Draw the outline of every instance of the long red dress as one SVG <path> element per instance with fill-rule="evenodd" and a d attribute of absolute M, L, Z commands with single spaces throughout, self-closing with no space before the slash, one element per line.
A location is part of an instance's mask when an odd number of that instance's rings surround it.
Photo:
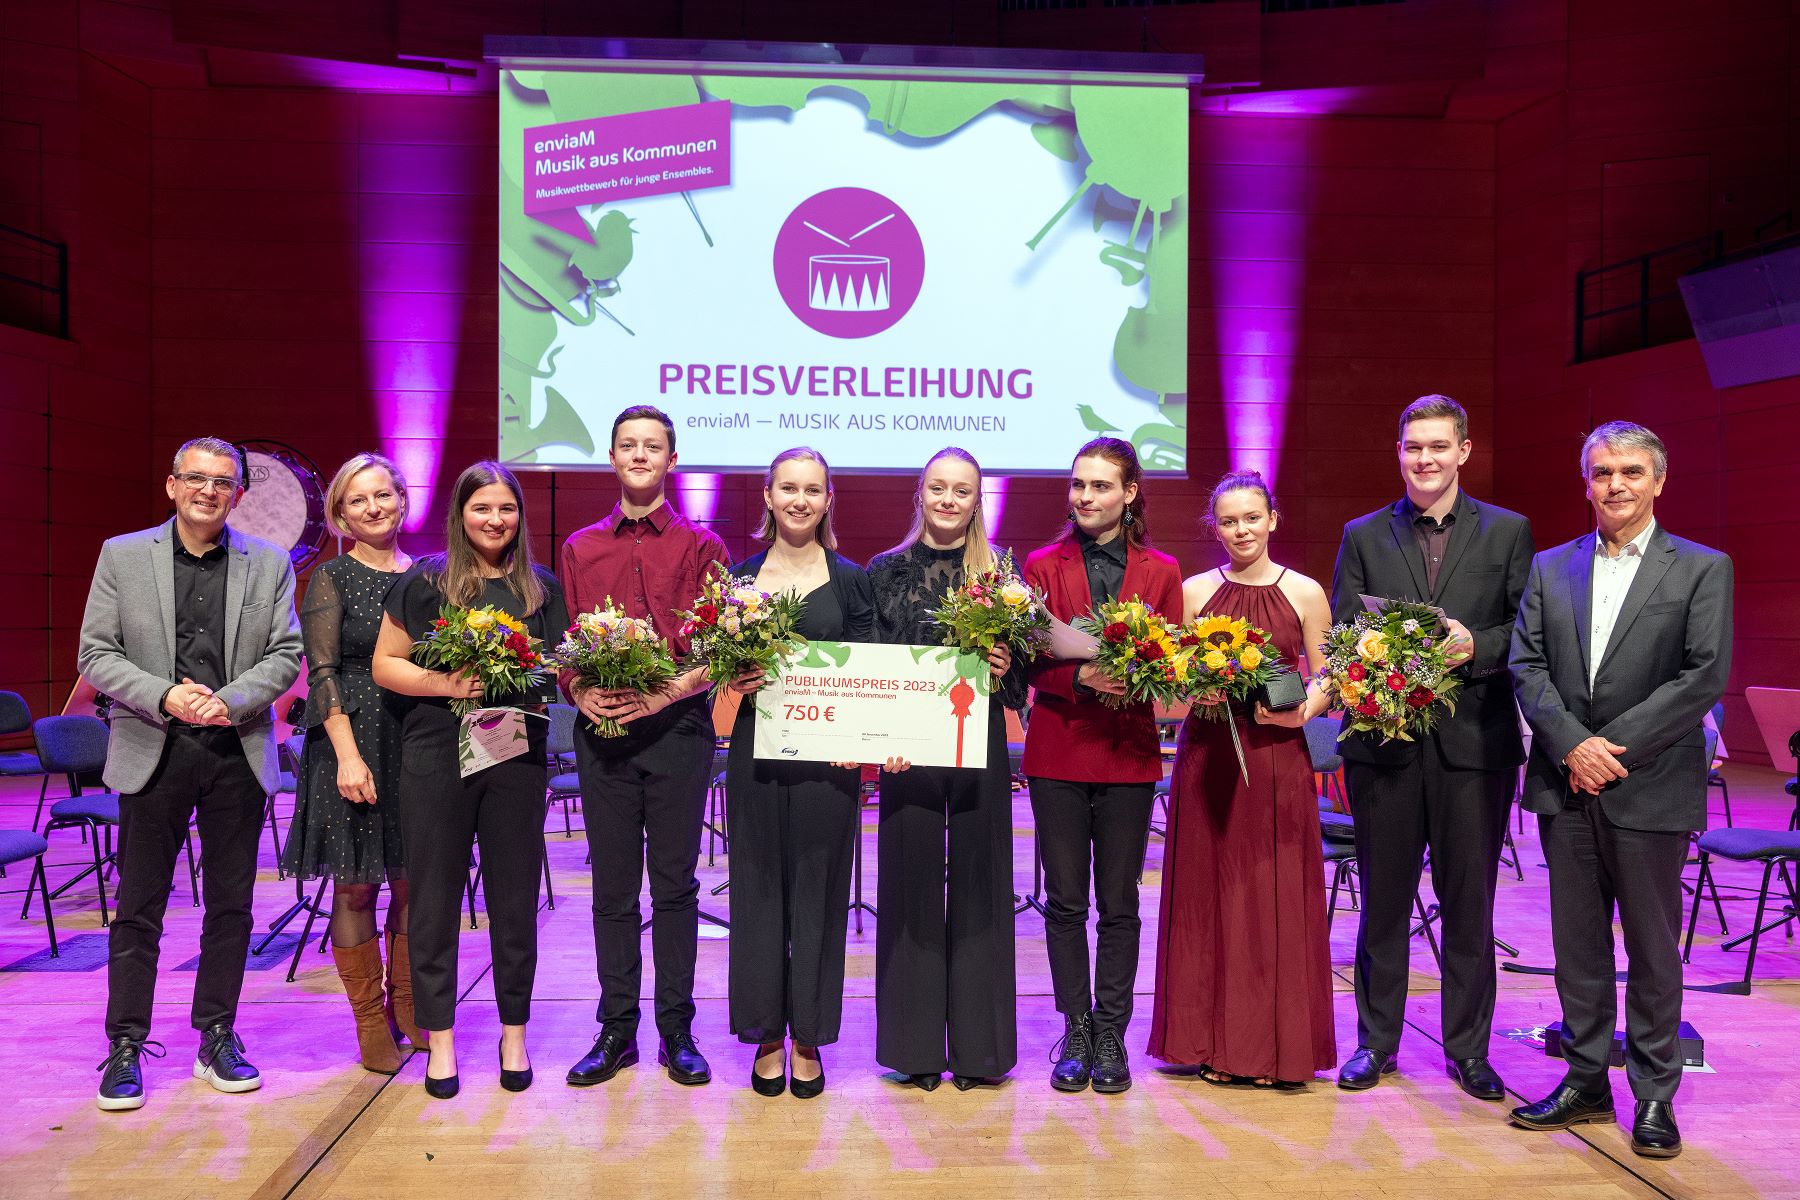
<path fill-rule="evenodd" d="M 1205 1066 L 1230 1075 L 1301 1082 L 1336 1064 L 1324 879 L 1316 791 L 1303 730 L 1255 723 L 1241 703 L 1231 705 L 1247 763 L 1249 783 L 1244 782 L 1226 723 L 1191 713 L 1181 730 L 1172 780 L 1164 859 L 1155 994 L 1147 1053 L 1173 1063 Z M 1278 585 L 1248 586 L 1226 580 L 1206 604 L 1205 613 L 1242 618 L 1266 631 L 1290 668 L 1306 670 L 1300 618 Z"/>

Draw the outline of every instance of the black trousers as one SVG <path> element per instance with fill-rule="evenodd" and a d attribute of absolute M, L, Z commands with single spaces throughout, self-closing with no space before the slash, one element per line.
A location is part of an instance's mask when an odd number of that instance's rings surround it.
<path fill-rule="evenodd" d="M 597 972 L 601 990 L 597 1020 L 634 1038 L 639 1021 L 642 972 L 640 893 L 647 868 L 653 910 L 651 932 L 656 979 L 655 1009 L 658 1031 L 664 1036 L 688 1030 L 693 1018 L 699 882 L 695 874 L 714 748 L 710 711 L 700 697 L 670 707 L 624 739 L 600 739 L 578 720 L 577 760 L 592 867 L 592 913 Z"/>
<path fill-rule="evenodd" d="M 836 1042 L 841 1027 L 852 850 L 859 826 L 859 772 L 825 764 L 772 762 L 753 758 L 753 706 L 745 704 L 733 735 L 726 773 L 730 852 L 731 935 L 729 953 L 729 1005 L 731 1029 L 743 1043 L 762 1044 L 790 1037 L 799 1044 L 817 1046 Z"/>
<path fill-rule="evenodd" d="M 1076 782 L 1034 777 L 1028 781 L 1043 863 L 1046 898 L 1045 936 L 1057 1010 L 1070 1017 L 1091 1011 L 1095 1025 L 1123 1032 L 1131 1018 L 1140 942 L 1139 881 L 1144 861 L 1155 786 L 1151 784 L 1115 784 Z M 1098 918 L 1091 987 L 1087 935 L 1090 863 Z"/>
<path fill-rule="evenodd" d="M 1358 1044 L 1393 1054 L 1398 1048 L 1404 1023 L 1415 899 L 1428 846 L 1433 889 L 1440 907 L 1439 937 L 1442 956 L 1441 1021 L 1445 1057 L 1452 1060 L 1488 1056 L 1496 989 L 1496 968 L 1492 919 L 1498 864 L 1517 771 L 1461 770 L 1445 766 L 1434 740 L 1426 739 L 1419 754 L 1401 766 L 1378 766 L 1350 761 L 1345 766 L 1362 889 L 1354 978 L 1358 1015 Z"/>
<path fill-rule="evenodd" d="M 1005 740 L 1004 711 L 994 703 L 986 770 L 919 767 L 883 777 L 881 785 L 876 973 L 877 1062 L 902 1074 L 952 1073 L 994 1079 L 1009 1073 L 1017 1061 L 1016 984 L 1012 879 L 1012 793 Z"/>
<path fill-rule="evenodd" d="M 243 752 L 236 728 L 222 727 L 194 732 L 172 732 L 166 740 L 161 761 L 144 791 L 121 796 L 116 911 L 109 935 L 107 1037 L 148 1037 L 163 924 L 174 872 L 191 818 L 197 817 L 200 840 L 204 913 L 191 1014 L 192 1027 L 202 1031 L 219 1022 L 234 1025 L 253 925 L 252 898 L 262 821 L 267 798 Z"/>
<path fill-rule="evenodd" d="M 1606 818 L 1599 799 L 1584 794 L 1570 799 L 1561 813 L 1539 816 L 1539 830 L 1549 872 L 1556 982 L 1565 1030 L 1563 1045 L 1567 1082 L 1589 1093 L 1609 1090 L 1607 1071 L 1618 1012 L 1612 927 L 1616 907 L 1629 963 L 1626 990 L 1626 1074 L 1636 1099 L 1670 1101 L 1680 1085 L 1682 1070 L 1679 1041 L 1682 995 L 1682 969 L 1679 941 L 1682 913 L 1681 871 L 1689 849 L 1689 834 L 1682 831 L 1646 831 L 1621 828 Z"/>
<path fill-rule="evenodd" d="M 411 892 L 408 930 L 415 1011 L 418 1025 L 427 1030 L 453 1029 L 458 989 L 458 946 L 473 849 L 478 840 L 498 1017 L 503 1025 L 523 1025 L 529 1021 L 538 954 L 537 918 L 545 807 L 546 771 L 541 736 L 533 739 L 534 750 L 460 779 L 453 747 L 447 755 L 409 756 L 401 777 L 402 837 Z M 431 771 L 414 770 L 416 758 L 442 764 Z"/>

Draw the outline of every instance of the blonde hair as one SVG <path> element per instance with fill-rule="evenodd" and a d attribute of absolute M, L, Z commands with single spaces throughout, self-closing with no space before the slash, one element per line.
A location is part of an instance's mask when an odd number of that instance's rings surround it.
<path fill-rule="evenodd" d="M 345 496 L 354 477 L 367 469 L 378 468 L 386 471 L 402 503 L 402 519 L 411 507 L 407 483 L 394 462 L 385 456 L 371 452 L 362 452 L 353 456 L 341 465 L 332 479 L 325 498 L 325 519 L 328 529 L 339 538 L 354 540 L 354 535 L 342 524 L 341 511 Z"/>
<path fill-rule="evenodd" d="M 470 541 L 464 522 L 464 509 L 474 493 L 496 483 L 508 488 L 518 506 L 518 522 L 514 539 L 503 562 L 500 580 L 524 604 L 527 616 L 534 614 L 545 604 L 546 592 L 532 561 L 524 497 L 517 477 L 501 463 L 485 459 L 470 466 L 459 475 L 453 486 L 446 521 L 445 552 L 420 560 L 424 575 L 454 605 L 471 606 L 482 593 L 481 557 Z"/>
<path fill-rule="evenodd" d="M 961 447 L 946 446 L 931 457 L 920 472 L 913 497 L 913 514 L 910 526 L 901 542 L 883 553 L 893 554 L 903 552 L 922 539 L 925 524 L 923 492 L 932 467 L 940 459 L 949 458 L 964 462 L 974 469 L 978 478 L 975 502 L 971 511 L 963 546 L 963 568 L 966 577 L 992 569 L 997 561 L 985 522 L 985 514 L 980 484 L 982 469 L 972 454 Z"/>
<path fill-rule="evenodd" d="M 771 462 L 764 480 L 764 490 L 771 489 L 776 470 L 786 461 L 814 461 L 824 470 L 827 501 L 827 506 L 815 530 L 815 539 L 828 550 L 836 551 L 837 540 L 831 524 L 831 499 L 834 495 L 829 464 L 817 450 L 804 446 L 797 446 L 779 453 Z M 757 536 L 759 540 L 773 541 L 778 534 L 772 508 L 767 506 Z"/>

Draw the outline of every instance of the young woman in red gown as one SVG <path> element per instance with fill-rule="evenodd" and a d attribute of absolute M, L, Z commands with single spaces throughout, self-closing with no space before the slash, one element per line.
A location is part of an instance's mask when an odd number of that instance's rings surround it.
<path fill-rule="evenodd" d="M 1209 1083 L 1296 1087 L 1336 1062 L 1319 816 L 1303 722 L 1325 711 L 1329 699 L 1314 683 L 1300 707 L 1281 712 L 1230 705 L 1247 768 L 1246 783 L 1226 724 L 1193 710 L 1181 729 L 1172 780 L 1164 860 L 1156 982 L 1148 1053 L 1171 1063 L 1201 1067 Z M 1209 527 L 1229 555 L 1230 563 L 1184 581 L 1184 620 L 1214 615 L 1243 619 L 1267 632 L 1285 665 L 1310 675 L 1322 665 L 1320 646 L 1329 623 L 1329 603 L 1321 585 L 1270 560 L 1269 541 L 1278 524 L 1278 506 L 1259 472 L 1227 474 L 1212 491 Z"/>

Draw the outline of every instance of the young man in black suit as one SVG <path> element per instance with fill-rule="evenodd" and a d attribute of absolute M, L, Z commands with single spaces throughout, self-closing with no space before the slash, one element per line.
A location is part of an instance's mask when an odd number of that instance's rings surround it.
<path fill-rule="evenodd" d="M 1705 828 L 1707 762 L 1702 721 L 1727 686 L 1732 646 L 1733 567 L 1727 555 L 1666 533 L 1652 515 L 1668 471 L 1666 449 L 1651 430 L 1626 422 L 1608 422 L 1588 436 L 1581 457 L 1597 531 L 1535 556 L 1511 645 L 1511 673 L 1520 706 L 1535 735 L 1521 803 L 1536 814 L 1549 872 L 1557 985 L 1564 1028 L 1565 1079 L 1543 1101 L 1512 1110 L 1514 1124 L 1546 1131 L 1614 1117 L 1607 1073 L 1617 1010 L 1612 928 L 1615 903 L 1628 957 L 1626 1072 L 1636 1103 L 1632 1139 L 1636 1154 L 1672 1158 L 1682 1149 L 1671 1101 L 1681 1081 L 1681 877 L 1691 832 Z"/>
<path fill-rule="evenodd" d="M 1496 987 L 1492 915 L 1499 856 L 1523 747 L 1506 668 L 1511 632 L 1533 551 L 1530 527 L 1523 516 L 1467 496 L 1458 480 L 1472 449 L 1465 410 L 1449 397 L 1428 394 L 1402 412 L 1396 449 L 1406 494 L 1394 503 L 1347 523 L 1337 560 L 1332 593 L 1333 621 L 1350 621 L 1363 607 L 1360 596 L 1427 602 L 1446 612 L 1449 660 L 1465 680 L 1453 714 L 1445 713 L 1431 733 L 1415 741 L 1388 741 L 1358 733 L 1341 741 L 1363 889 L 1354 978 L 1358 1012 L 1358 1048 L 1339 1073 L 1338 1086 L 1352 1090 L 1371 1088 L 1395 1069 L 1406 999 L 1413 904 L 1427 847 L 1442 924 L 1442 1025 L 1447 1072 L 1474 1098 L 1499 1101 L 1504 1085 L 1487 1060 Z"/>

